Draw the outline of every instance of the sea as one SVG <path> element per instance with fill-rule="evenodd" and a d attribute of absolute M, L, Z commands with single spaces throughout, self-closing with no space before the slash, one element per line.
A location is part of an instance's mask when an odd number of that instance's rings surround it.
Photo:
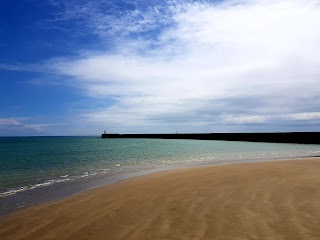
<path fill-rule="evenodd" d="M 223 141 L 201 140 L 148 139 L 102 139 L 97 136 L 87 136 L 83 137 L 0 137 L 0 216 L 24 207 L 56 200 L 127 178 L 170 169 L 206 165 L 261 161 L 310 157 L 318 157 L 320 153 L 320 145 L 265 143 Z"/>

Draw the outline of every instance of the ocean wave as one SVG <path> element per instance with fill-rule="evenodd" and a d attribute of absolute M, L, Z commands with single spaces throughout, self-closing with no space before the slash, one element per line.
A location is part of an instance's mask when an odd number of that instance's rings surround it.
<path fill-rule="evenodd" d="M 23 191 L 31 190 L 36 188 L 48 186 L 56 183 L 65 182 L 70 180 L 70 178 L 66 178 L 68 179 L 62 179 L 48 180 L 44 182 L 40 183 L 32 184 L 13 189 L 10 189 L 3 192 L 0 192 L 0 198 L 1 198 L 16 194 L 20 192 L 25 192 Z"/>
<path fill-rule="evenodd" d="M 102 169 L 98 169 L 94 171 L 87 171 L 79 174 L 71 175 L 67 174 L 65 175 L 61 175 L 60 178 L 56 179 L 44 180 L 45 181 L 39 183 L 31 184 L 24 186 L 11 189 L 8 189 L 2 192 L 0 192 L 0 198 L 6 197 L 12 195 L 29 190 L 31 190 L 37 188 L 45 187 L 58 183 L 65 182 L 73 180 L 77 180 L 85 178 L 92 177 L 99 175 L 104 175 L 109 173 L 111 169 L 109 168 L 106 168 Z M 119 167 L 117 171 L 121 171 L 123 169 Z M 117 166 L 118 167 L 121 165 Z"/>
<path fill-rule="evenodd" d="M 316 154 L 320 154 L 320 151 L 310 151 L 307 153 Z"/>

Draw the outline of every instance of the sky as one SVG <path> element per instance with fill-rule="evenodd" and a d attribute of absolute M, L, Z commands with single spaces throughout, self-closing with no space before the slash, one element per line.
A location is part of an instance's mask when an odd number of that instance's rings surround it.
<path fill-rule="evenodd" d="M 320 130 L 320 0 L 148 0 L 0 0 L 0 136 L 67 135 L 99 135 L 105 130 L 110 133 L 243 132 L 316 131 Z"/>

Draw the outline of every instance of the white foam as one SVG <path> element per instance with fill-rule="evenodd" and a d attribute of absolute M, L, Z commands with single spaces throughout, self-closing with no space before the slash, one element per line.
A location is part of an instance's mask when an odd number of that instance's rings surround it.
<path fill-rule="evenodd" d="M 104 174 L 108 172 L 109 170 L 110 172 L 110 168 L 105 168 L 107 169 L 98 169 L 100 170 L 96 173 L 99 174 L 97 173 L 101 174 Z"/>
<path fill-rule="evenodd" d="M 42 183 L 40 183 L 24 186 L 20 187 L 16 189 L 11 189 L 0 193 L 0 198 L 1 198 L 16 194 L 20 192 L 24 192 L 25 191 L 30 190 L 41 187 L 45 187 L 51 185 L 55 183 L 65 182 L 70 180 L 70 178 L 65 178 L 67 179 L 62 179 L 48 180 Z"/>
<path fill-rule="evenodd" d="M 79 177 L 82 178 L 90 176 L 89 175 L 88 171 L 87 173 L 86 171 L 84 174 Z"/>
<path fill-rule="evenodd" d="M 54 183 L 54 181 L 52 180 L 42 183 L 38 184 L 36 184 L 36 187 L 41 187 L 48 186 Z"/>
<path fill-rule="evenodd" d="M 319 154 L 320 152 L 320 151 L 310 151 L 307 153 L 315 154 Z"/>

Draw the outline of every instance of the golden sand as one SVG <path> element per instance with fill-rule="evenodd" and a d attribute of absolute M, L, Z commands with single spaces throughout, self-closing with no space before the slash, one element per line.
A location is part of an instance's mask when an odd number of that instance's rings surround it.
<path fill-rule="evenodd" d="M 307 160 L 281 161 L 200 167 L 168 171 L 122 181 L 117 183 L 74 196 L 64 200 L 22 210 L 7 217 L 0 222 L 0 240 L 37 239 L 137 239 L 237 239 L 309 239 L 320 239 L 320 159 L 309 159 Z"/>

